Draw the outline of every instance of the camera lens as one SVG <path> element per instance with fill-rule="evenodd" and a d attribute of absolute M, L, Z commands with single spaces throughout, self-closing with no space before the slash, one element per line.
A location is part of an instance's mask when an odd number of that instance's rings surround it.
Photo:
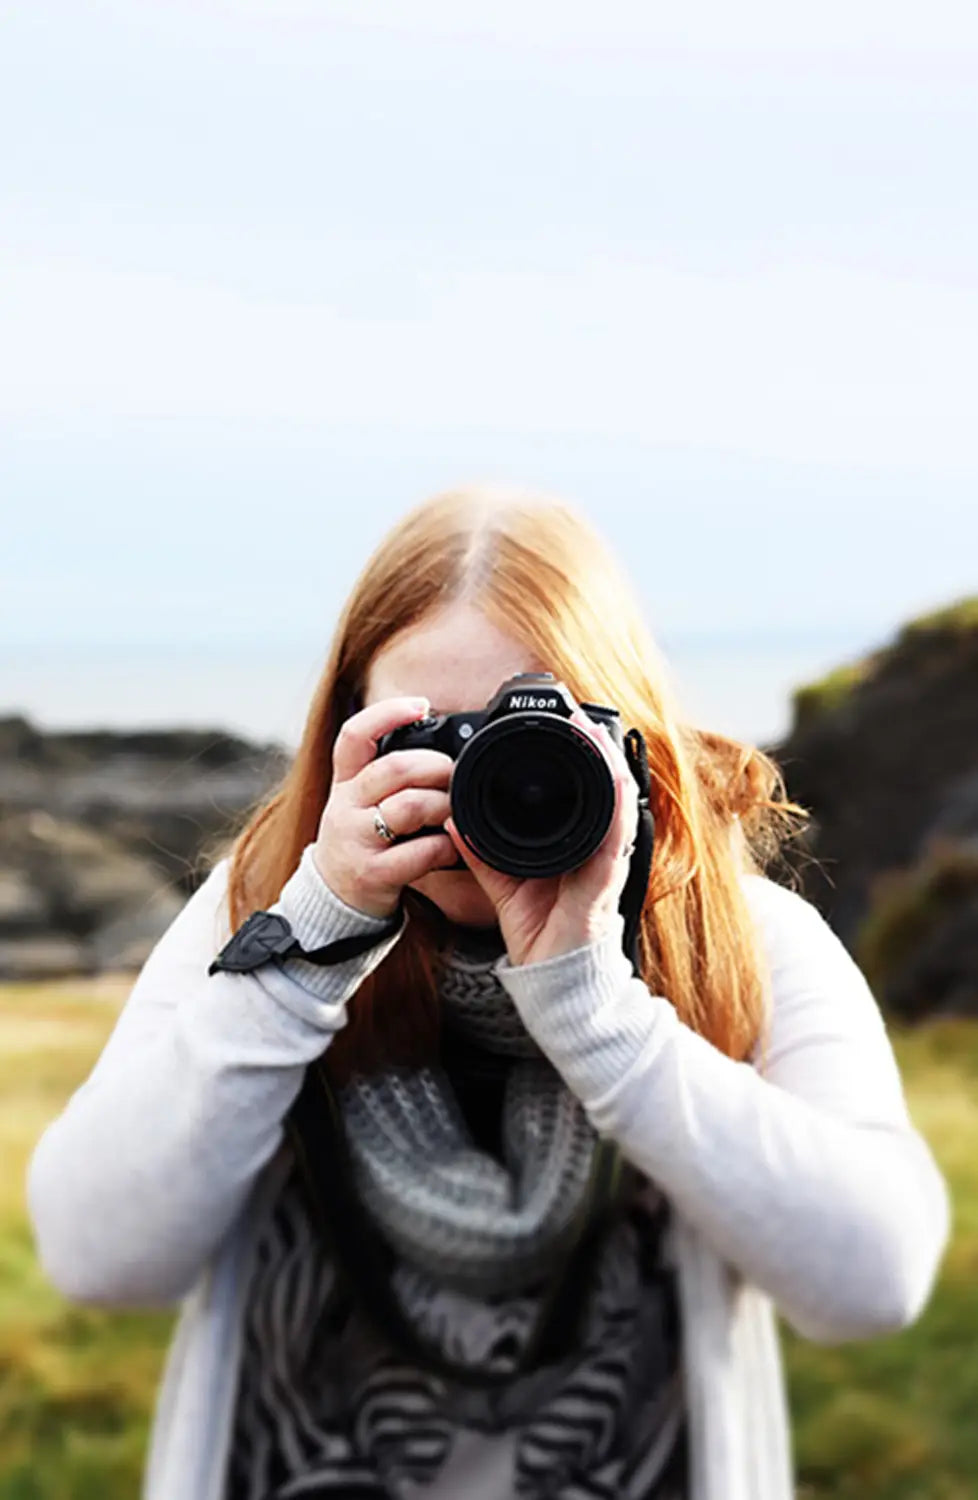
<path fill-rule="evenodd" d="M 500 835 L 518 845 L 532 847 L 565 839 L 581 816 L 583 808 L 583 783 L 579 768 L 561 747 L 532 742 L 523 753 L 514 746 L 503 747 L 490 764 L 481 787 L 481 805 L 484 815 L 491 819 Z"/>
<path fill-rule="evenodd" d="M 614 780 L 602 751 L 586 732 L 557 716 L 517 713 L 484 726 L 468 743 L 457 758 L 451 786 L 452 814 L 460 832 L 483 861 L 504 872 L 520 876 L 548 876 L 576 869 L 597 847 L 607 832 L 614 810 Z"/>

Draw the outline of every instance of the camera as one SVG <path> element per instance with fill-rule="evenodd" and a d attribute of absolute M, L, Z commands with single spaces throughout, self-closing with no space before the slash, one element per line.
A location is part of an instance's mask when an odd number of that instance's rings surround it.
<path fill-rule="evenodd" d="M 450 788 L 451 813 L 462 839 L 485 864 L 517 877 L 547 877 L 569 872 L 585 862 L 604 840 L 615 811 L 615 781 L 598 739 L 570 718 L 577 705 L 569 690 L 550 673 L 518 674 L 504 682 L 483 709 L 425 718 L 387 733 L 379 740 L 378 755 L 402 749 L 428 748 L 448 754 L 455 762 Z M 619 713 L 613 708 L 586 703 L 579 706 L 593 723 L 605 726 L 620 749 L 624 744 Z M 425 827 L 407 839 L 443 830 Z"/>

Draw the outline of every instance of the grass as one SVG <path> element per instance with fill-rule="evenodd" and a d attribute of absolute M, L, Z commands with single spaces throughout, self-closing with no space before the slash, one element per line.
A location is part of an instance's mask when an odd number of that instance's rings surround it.
<path fill-rule="evenodd" d="M 151 1406 L 173 1315 L 106 1312 L 69 1305 L 47 1284 L 35 1261 L 23 1199 L 24 1170 L 34 1140 L 93 1065 L 128 989 L 126 980 L 0 987 L 0 1150 L 6 1169 L 0 1182 L 0 1500 L 131 1500 L 139 1490 Z M 978 1068 L 978 1023 L 942 1022 L 912 1033 L 893 1032 L 913 1117 L 935 1149 L 955 1199 L 955 1234 L 931 1303 L 915 1327 L 895 1337 L 833 1347 L 811 1345 L 784 1331 L 800 1500 L 973 1500 L 978 1484 Z"/>
<path fill-rule="evenodd" d="M 909 868 L 886 872 L 875 879 L 871 888 L 869 910 L 860 927 L 854 950 L 857 961 L 877 995 L 886 995 L 890 981 L 899 977 L 946 923 L 952 922 L 967 905 L 978 901 L 978 846 L 947 837 L 932 840 L 922 856 Z M 971 976 L 978 994 L 978 975 Z"/>
<path fill-rule="evenodd" d="M 949 1183 L 954 1205 L 953 1238 L 928 1308 L 913 1327 L 896 1336 L 830 1348 L 815 1346 L 785 1332 L 800 1500 L 972 1500 L 978 1490 L 978 1172 L 978 1023 L 944 1020 L 911 1032 L 892 1031 L 913 1118 L 932 1146 Z"/>
<path fill-rule="evenodd" d="M 904 624 L 898 634 L 897 641 L 903 643 L 917 635 L 935 631 L 965 633 L 978 629 L 978 595 L 967 595 L 944 607 L 911 620 Z"/>
<path fill-rule="evenodd" d="M 0 989 L 0 1152 L 7 1167 L 0 1182 L 0 1500 L 127 1500 L 138 1493 L 152 1401 L 173 1314 L 112 1313 L 69 1305 L 47 1282 L 37 1264 L 25 1213 L 23 1184 L 28 1156 L 42 1128 L 88 1073 L 102 1047 L 127 988 L 124 982 L 76 982 L 69 985 L 5 986 Z"/>
<path fill-rule="evenodd" d="M 850 700 L 853 693 L 868 676 L 877 659 L 873 656 L 869 656 L 838 666 L 816 681 L 796 687 L 791 694 L 795 729 L 806 729 L 813 724 L 834 713 Z"/>

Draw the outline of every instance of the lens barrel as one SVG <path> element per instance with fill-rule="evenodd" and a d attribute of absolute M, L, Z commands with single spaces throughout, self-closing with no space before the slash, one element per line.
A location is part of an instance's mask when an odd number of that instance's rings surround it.
<path fill-rule="evenodd" d="M 614 778 L 600 747 L 586 731 L 558 715 L 516 713 L 487 724 L 467 742 L 457 758 L 451 784 L 451 813 L 460 833 L 480 859 L 494 868 L 517 877 L 545 877 L 569 872 L 583 863 L 604 840 L 615 810 Z"/>

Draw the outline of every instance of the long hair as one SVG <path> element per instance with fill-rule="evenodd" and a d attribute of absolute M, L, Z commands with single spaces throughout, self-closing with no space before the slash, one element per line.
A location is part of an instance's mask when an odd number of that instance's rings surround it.
<path fill-rule="evenodd" d="M 741 885 L 742 871 L 761 872 L 808 813 L 786 798 L 782 774 L 774 761 L 757 748 L 684 723 L 669 676 L 626 580 L 603 542 L 576 512 L 552 497 L 527 489 L 474 485 L 446 491 L 413 508 L 384 538 L 365 565 L 341 613 L 325 666 L 312 698 L 300 745 L 286 775 L 230 843 L 229 910 L 232 931 L 251 913 L 274 903 L 316 832 L 331 786 L 333 745 L 342 721 L 359 700 L 370 663 L 395 635 L 457 600 L 476 605 L 494 625 L 524 643 L 579 700 L 608 703 L 645 737 L 651 774 L 656 847 L 640 927 L 640 970 L 652 994 L 666 996 L 684 1022 L 733 1059 L 745 1059 L 762 1036 L 768 1000 L 767 968 Z M 415 1064 L 434 1055 L 438 1036 L 437 945 L 430 917 L 405 893 L 411 919 L 398 943 L 361 986 L 325 1056 L 336 1079 L 396 1063 Z"/>

